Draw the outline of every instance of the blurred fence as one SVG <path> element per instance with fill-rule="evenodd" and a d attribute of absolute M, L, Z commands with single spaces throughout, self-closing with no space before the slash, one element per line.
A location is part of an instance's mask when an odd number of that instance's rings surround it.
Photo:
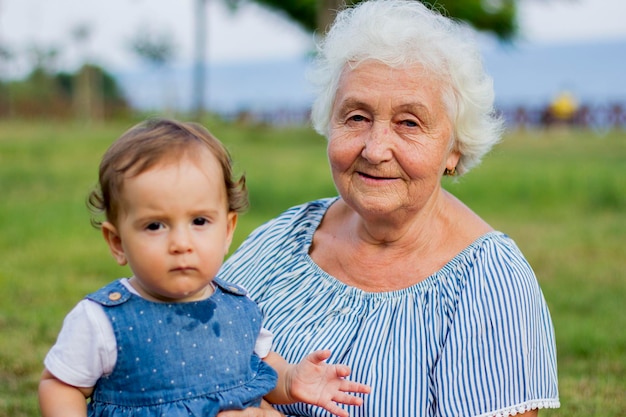
<path fill-rule="evenodd" d="M 626 103 L 613 103 L 609 104 L 580 105 L 572 113 L 565 116 L 554 113 L 551 106 L 502 106 L 497 109 L 504 117 L 508 129 L 514 130 L 535 129 L 543 129 L 561 126 L 602 131 L 615 130 L 626 130 Z M 291 107 L 268 110 L 244 110 L 225 112 L 215 111 L 219 116 L 228 121 L 244 124 L 254 124 L 272 126 L 303 126 L 310 123 L 310 107 Z M 5 119 L 19 117 L 38 117 L 64 119 L 70 119 L 76 117 L 69 102 L 53 105 L 48 102 L 35 103 L 29 102 L 30 106 L 19 106 L 15 104 L 11 107 L 6 106 L 0 95 L 0 119 Z M 108 106 L 103 117 L 107 119 L 123 116 L 133 111 L 122 104 L 116 107 Z"/>
<path fill-rule="evenodd" d="M 310 119 L 310 108 L 306 107 L 294 107 L 290 108 L 284 108 L 268 110 L 244 110 L 228 112 L 218 112 L 219 115 L 226 120 L 246 124 L 260 124 L 274 126 L 300 126 L 309 123 Z"/>
<path fill-rule="evenodd" d="M 550 106 L 538 107 L 529 107 L 523 106 L 500 108 L 509 129 L 545 128 L 549 128 L 555 126 L 565 126 L 596 130 L 603 130 L 626 129 L 626 106 L 621 103 L 612 103 L 610 104 L 593 105 L 585 104 L 578 107 L 570 114 L 565 117 L 555 114 Z"/>
<path fill-rule="evenodd" d="M 551 106 L 516 106 L 502 107 L 498 109 L 503 116 L 509 129 L 539 129 L 560 126 L 597 130 L 626 130 L 626 105 L 619 103 L 592 105 L 585 104 L 578 106 L 576 110 L 567 115 L 560 115 L 553 111 Z M 304 125 L 309 123 L 310 108 L 286 108 L 266 111 L 240 111 L 220 114 L 227 120 L 250 124 L 262 124 L 274 126 Z"/>

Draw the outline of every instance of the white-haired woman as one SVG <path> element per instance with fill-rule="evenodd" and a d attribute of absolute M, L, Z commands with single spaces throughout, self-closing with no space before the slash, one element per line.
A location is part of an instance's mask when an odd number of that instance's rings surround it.
<path fill-rule="evenodd" d="M 328 138 L 328 159 L 339 196 L 295 206 L 255 231 L 226 263 L 219 276 L 245 286 L 265 314 L 264 326 L 275 334 L 275 349 L 291 362 L 299 361 L 308 352 L 322 348 L 333 350 L 332 360 L 350 365 L 353 379 L 373 387 L 362 407 L 347 407 L 352 416 L 392 417 L 401 416 L 536 416 L 539 409 L 559 407 L 554 334 L 550 315 L 533 271 L 514 242 L 441 187 L 442 176 L 464 175 L 500 138 L 503 123 L 494 112 L 492 80 L 485 74 L 478 51 L 466 27 L 424 7 L 419 1 L 369 0 L 340 13 L 320 48 L 313 80 L 320 89 L 311 114 L 315 129 Z M 283 415 L 316 416 L 327 414 L 312 405 L 296 404 L 277 408 Z M 273 410 L 249 409 L 232 415 L 275 415 Z"/>

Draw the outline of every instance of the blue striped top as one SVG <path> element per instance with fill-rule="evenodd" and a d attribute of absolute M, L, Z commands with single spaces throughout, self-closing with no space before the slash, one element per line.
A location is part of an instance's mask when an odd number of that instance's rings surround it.
<path fill-rule="evenodd" d="M 352 416 L 388 417 L 397 416 L 507 416 L 537 408 L 559 407 L 554 332 L 549 312 L 533 271 L 513 241 L 501 232 L 491 232 L 479 238 L 433 275 L 413 286 L 397 291 L 372 293 L 348 286 L 323 271 L 308 255 L 313 235 L 334 198 L 314 201 L 291 209 L 255 230 L 223 266 L 219 277 L 243 285 L 265 314 L 264 326 L 275 334 L 274 349 L 291 362 L 297 362 L 310 352 L 319 349 L 331 349 L 333 353 L 329 361 L 347 364 L 352 370 L 351 379 L 368 384 L 373 388 L 371 394 L 364 396 L 364 406 L 344 406 Z M 330 416 L 327 412 L 317 407 L 301 403 L 276 407 L 289 416 Z"/>

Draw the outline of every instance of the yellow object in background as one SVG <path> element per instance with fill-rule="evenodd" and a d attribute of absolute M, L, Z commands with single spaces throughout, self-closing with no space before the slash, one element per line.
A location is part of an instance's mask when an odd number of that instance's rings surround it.
<path fill-rule="evenodd" d="M 550 109 L 553 116 L 554 117 L 559 120 L 570 120 L 575 114 L 578 108 L 578 103 L 573 94 L 569 92 L 565 91 L 557 96 L 551 104 Z"/>

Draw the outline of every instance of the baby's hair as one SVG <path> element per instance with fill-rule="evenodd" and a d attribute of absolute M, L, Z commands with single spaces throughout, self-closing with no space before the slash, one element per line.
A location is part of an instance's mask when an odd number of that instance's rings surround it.
<path fill-rule="evenodd" d="M 198 148 L 206 148 L 215 156 L 221 166 L 228 199 L 228 211 L 240 213 L 248 208 L 248 198 L 244 174 L 237 179 L 233 178 L 232 161 L 229 153 L 223 144 L 200 124 L 158 118 L 145 121 L 131 128 L 120 136 L 105 153 L 100 164 L 98 186 L 88 194 L 87 206 L 92 214 L 91 223 L 95 228 L 100 228 L 103 222 L 102 217 L 115 224 L 119 215 L 120 199 L 125 178 L 138 175 L 148 170 L 158 163 L 165 161 L 174 161 L 186 155 L 193 157 L 197 154 Z"/>

